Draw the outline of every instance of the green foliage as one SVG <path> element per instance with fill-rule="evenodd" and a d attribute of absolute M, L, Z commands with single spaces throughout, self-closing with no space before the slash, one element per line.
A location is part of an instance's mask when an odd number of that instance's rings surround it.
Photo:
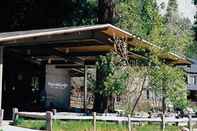
<path fill-rule="evenodd" d="M 154 28 L 149 36 L 149 40 L 154 43 L 158 45 L 163 48 L 165 49 L 163 50 L 169 51 L 183 55 L 190 55 L 190 56 L 195 54 L 195 52 L 189 52 L 192 50 L 188 51 L 189 47 L 193 45 L 193 33 L 191 30 L 191 24 L 190 20 L 184 18 L 180 18 L 177 14 L 176 9 L 172 9 L 177 7 L 172 5 L 168 5 L 169 10 L 168 11 L 166 17 L 156 16 L 158 17 Z M 170 4 L 174 3 L 172 2 L 173 3 L 168 3 Z"/>
<path fill-rule="evenodd" d="M 113 94 L 118 95 L 122 93 L 126 87 L 126 82 L 128 78 L 128 74 L 122 66 L 121 57 L 115 54 L 111 53 L 104 56 L 99 56 L 97 59 L 97 68 L 100 72 L 103 75 L 100 77 L 103 77 L 103 81 L 99 81 L 99 85 L 98 83 L 99 88 L 98 88 L 99 90 L 96 89 L 95 91 L 99 91 L 101 93 L 99 94 L 111 95 Z"/>
<path fill-rule="evenodd" d="M 196 12 L 195 21 L 193 26 L 193 30 L 195 33 L 195 37 L 194 35 L 195 39 L 195 45 L 197 45 L 197 10 Z M 194 3 L 197 7 L 197 0 L 194 0 Z"/>
<path fill-rule="evenodd" d="M 64 26 L 71 26 L 88 25 L 93 25 L 97 23 L 97 7 L 96 0 L 82 0 L 78 1 L 75 1 L 71 2 L 70 6 L 72 7 L 67 7 L 72 9 L 69 11 L 69 15 L 68 13 L 65 18 L 63 24 L 64 22 Z M 65 5 L 65 9 L 66 7 L 70 5 Z M 66 9 L 65 11 L 67 11 Z"/>
<path fill-rule="evenodd" d="M 153 43 L 163 48 L 167 51 L 171 51 L 182 55 L 193 56 L 197 56 L 195 49 L 193 50 L 189 49 L 192 47 L 197 47 L 193 45 L 193 33 L 191 30 L 191 23 L 188 19 L 182 18 L 179 17 L 177 11 L 177 5 L 176 0 L 170 0 L 169 3 L 167 13 L 165 16 L 161 16 L 160 14 L 155 0 L 146 0 L 148 1 L 140 0 L 134 0 L 130 1 L 126 0 L 121 0 L 117 6 L 117 9 L 118 17 L 116 25 L 121 28 L 128 31 L 133 33 L 143 38 L 148 40 Z"/>
<path fill-rule="evenodd" d="M 128 78 L 128 74 L 124 72 L 126 71 L 118 67 L 116 67 L 116 68 L 113 73 L 114 74 L 111 74 L 107 77 L 105 82 L 104 83 L 105 87 L 104 91 L 108 94 L 113 94 L 113 93 L 117 95 L 120 95 L 125 89 L 127 85 L 126 81 Z"/>
<path fill-rule="evenodd" d="M 169 0 L 168 3 L 167 12 L 166 17 L 168 22 L 169 21 L 175 20 L 176 19 L 172 19 L 177 15 L 179 14 L 177 13 L 178 9 L 177 0 Z"/>
<path fill-rule="evenodd" d="M 116 25 L 123 29 L 133 33 L 144 38 L 149 38 L 146 36 L 148 36 L 153 28 L 154 24 L 155 19 L 156 21 L 156 16 L 158 15 L 158 11 L 156 7 L 156 3 L 155 0 L 143 1 L 145 0 L 133 0 L 131 1 L 121 0 L 117 6 L 117 11 L 119 15 Z"/>
<path fill-rule="evenodd" d="M 177 53 L 177 52 L 182 55 L 194 56 L 196 53 L 195 49 L 187 49 L 190 47 L 197 47 L 193 45 L 193 33 L 191 30 L 191 22 L 187 19 L 183 19 L 178 16 L 177 9 L 177 5 L 176 0 L 170 0 L 168 7 L 166 16 L 161 16 L 159 12 L 157 7 L 156 0 L 131 0 L 120 0 L 117 6 L 117 12 L 118 16 L 116 25 L 123 29 L 133 33 L 148 40 L 153 43 L 163 48 L 163 54 L 169 51 Z M 154 64 L 148 64 L 146 60 L 145 63 L 150 69 L 150 78 L 151 84 L 158 95 L 162 95 L 168 99 L 166 100 L 172 102 L 174 106 L 181 108 L 185 108 L 187 104 L 186 93 L 187 93 L 186 88 L 184 73 L 180 70 L 175 67 L 167 66 L 164 61 L 162 62 L 156 57 L 159 55 L 157 51 L 153 56 L 149 56 L 149 61 Z M 117 83 L 118 77 L 120 78 L 121 74 L 117 72 L 120 76 L 116 75 L 112 70 L 116 70 L 113 64 L 103 64 L 106 69 L 103 69 L 106 74 L 110 74 L 104 79 L 103 86 L 101 82 L 100 84 L 104 87 L 104 92 L 107 94 L 116 90 L 117 95 L 119 92 L 116 87 L 119 89 L 123 89 Z M 152 54 L 146 53 L 146 50 L 139 50 L 134 48 L 129 50 L 139 53 L 143 53 L 146 57 Z M 104 61 L 100 63 L 105 63 Z M 121 80 L 118 81 L 121 82 Z"/>
<path fill-rule="evenodd" d="M 187 99 L 187 90 L 185 81 L 185 76 L 184 71 L 178 68 L 169 66 L 169 65 L 159 63 L 161 64 L 154 66 L 153 65 L 150 69 L 150 84 L 151 86 L 158 95 L 167 99 L 167 101 L 170 101 L 174 106 L 179 108 L 182 109 L 186 108 L 187 104 L 188 104 Z"/>
<path fill-rule="evenodd" d="M 18 125 L 22 124 L 24 120 L 24 118 L 20 117 L 16 119 L 15 124 Z"/>

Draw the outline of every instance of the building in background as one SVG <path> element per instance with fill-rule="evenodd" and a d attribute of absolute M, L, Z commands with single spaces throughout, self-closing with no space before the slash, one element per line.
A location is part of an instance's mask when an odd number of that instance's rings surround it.
<path fill-rule="evenodd" d="M 192 64 L 188 67 L 186 68 L 187 76 L 187 83 L 188 95 L 188 99 L 189 99 L 194 103 L 196 103 L 197 101 L 197 60 L 192 60 Z"/>

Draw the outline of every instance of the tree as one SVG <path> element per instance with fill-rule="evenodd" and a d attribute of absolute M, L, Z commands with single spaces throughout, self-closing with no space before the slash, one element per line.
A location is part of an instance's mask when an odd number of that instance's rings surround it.
<path fill-rule="evenodd" d="M 124 90 L 127 86 L 126 82 L 128 78 L 127 67 L 129 63 L 128 62 L 128 53 L 127 46 L 124 40 L 119 39 L 114 36 L 114 46 L 115 48 L 113 52 L 104 56 L 99 56 L 97 60 L 97 74 L 96 72 L 97 77 L 95 92 L 94 109 L 95 111 L 100 112 L 114 112 L 115 110 L 114 106 L 115 102 L 115 96 L 120 95 Z"/>
<path fill-rule="evenodd" d="M 25 0 L 14 0 L 16 1 L 8 0 L 4 0 L 0 2 L 1 8 L 1 12 L 2 19 L 1 17 L 0 31 L 7 31 L 26 30 L 42 28 L 57 27 L 63 26 L 63 20 L 65 15 L 65 4 L 66 4 L 64 0 L 50 1 L 45 1 Z M 72 3 L 68 2 L 67 3 L 68 7 Z"/>
<path fill-rule="evenodd" d="M 115 16 L 115 0 L 98 0 L 98 23 L 101 24 L 106 23 L 110 23 L 112 24 L 114 20 Z"/>
<path fill-rule="evenodd" d="M 177 5 L 176 0 L 170 0 L 168 4 L 167 14 L 164 17 L 159 14 L 158 8 L 155 0 L 151 0 L 147 1 L 139 0 L 128 1 L 122 0 L 118 7 L 119 18 L 117 24 L 120 27 L 131 32 L 149 40 L 151 42 L 163 48 L 164 50 L 163 52 L 164 54 L 169 51 L 177 53 L 178 52 L 182 54 L 187 54 L 187 48 L 191 45 L 192 41 L 191 23 L 186 19 L 182 19 L 178 16 L 177 9 Z M 152 58 L 159 56 L 157 51 L 153 56 L 149 54 L 145 56 L 149 56 L 149 60 L 152 61 L 153 65 L 146 64 L 151 71 L 147 73 L 154 79 L 150 79 L 151 83 L 154 83 L 156 79 L 162 83 L 165 79 L 171 80 L 169 79 L 175 80 L 177 76 L 182 84 L 183 85 L 175 85 L 171 82 L 168 87 L 174 87 L 171 89 L 177 90 L 177 95 L 181 89 L 185 93 L 183 98 L 182 105 L 185 105 L 186 97 L 186 87 L 184 82 L 183 73 L 179 72 L 177 68 L 164 65 L 169 62 L 165 61 L 162 62 L 158 59 L 156 60 Z M 167 100 L 172 101 L 174 105 L 179 106 L 181 105 L 181 100 L 175 102 L 174 98 L 175 94 L 168 94 L 167 90 L 163 90 L 167 95 L 163 94 L 164 98 L 163 100 L 164 106 Z M 160 94 L 162 94 L 160 89 L 163 86 L 154 86 L 157 88 L 153 88 L 155 91 L 160 90 Z M 168 69 L 175 73 L 173 74 L 166 74 Z M 160 63 L 157 67 L 154 65 Z M 156 67 L 160 68 L 157 70 L 156 69 Z M 156 93 L 159 94 L 159 92 Z"/>
<path fill-rule="evenodd" d="M 102 56 L 98 58 L 97 63 L 96 84 L 94 104 L 94 110 L 98 112 L 105 112 L 103 111 L 113 112 L 114 110 L 114 95 L 116 91 L 114 89 L 114 93 L 112 90 L 113 90 L 112 88 L 108 88 L 108 86 L 103 83 L 107 81 L 109 82 L 109 75 L 112 76 L 116 74 L 114 69 L 115 69 L 114 61 L 113 61 L 115 57 L 112 55 L 108 56 Z M 113 0 L 98 0 L 98 15 L 97 13 L 98 23 L 101 24 L 108 23 L 112 24 L 114 22 L 115 14 L 115 1 Z"/>
<path fill-rule="evenodd" d="M 128 74 L 123 67 L 121 60 L 121 58 L 119 55 L 112 53 L 111 53 L 104 56 L 99 56 L 97 59 L 97 71 L 99 71 L 99 75 L 97 72 L 97 77 L 99 80 L 98 82 L 98 79 L 96 83 L 96 87 L 94 90 L 95 94 L 95 98 L 94 109 L 98 112 L 114 112 L 115 110 L 114 105 L 115 100 L 115 96 L 119 95 L 123 92 L 126 87 L 126 81 L 128 77 Z"/>
<path fill-rule="evenodd" d="M 193 43 L 192 41 L 190 45 L 187 49 L 187 56 L 191 57 L 189 58 L 197 59 L 197 12 L 196 12 L 194 24 L 193 23 L 192 29 L 194 33 L 193 36 Z M 192 0 L 194 1 L 194 5 L 197 5 L 197 0 Z"/>
<path fill-rule="evenodd" d="M 169 0 L 168 3 L 166 17 L 167 22 L 174 22 L 177 20 L 175 18 L 178 14 L 178 5 L 176 0 Z"/>
<path fill-rule="evenodd" d="M 150 71 L 150 83 L 151 87 L 155 90 L 158 97 L 161 97 L 162 101 L 162 110 L 164 114 L 166 111 L 166 106 L 167 102 L 174 105 L 175 108 L 184 109 L 187 107 L 187 90 L 185 81 L 185 75 L 182 69 L 176 68 L 178 67 L 174 67 L 164 64 L 166 63 L 159 62 L 159 64 L 157 60 L 157 63 L 153 63 L 155 64 L 151 66 Z"/>
<path fill-rule="evenodd" d="M 23 30 L 39 29 L 44 28 L 52 28 L 65 26 L 69 26 L 86 25 L 95 24 L 97 21 L 97 9 L 96 0 L 60 0 L 52 1 L 30 0 L 14 0 L 16 1 L 8 0 L 2 0 L 0 3 L 0 13 L 1 17 L 0 32 L 10 31 Z"/>
<path fill-rule="evenodd" d="M 196 12 L 195 20 L 194 24 L 193 29 L 195 33 L 195 41 L 197 41 L 197 10 Z M 194 3 L 197 7 L 197 0 L 194 0 Z"/>

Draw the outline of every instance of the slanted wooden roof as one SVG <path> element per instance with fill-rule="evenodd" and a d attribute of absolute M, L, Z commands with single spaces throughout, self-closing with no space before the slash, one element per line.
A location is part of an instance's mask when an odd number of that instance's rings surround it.
<path fill-rule="evenodd" d="M 28 31 L 22 31 L 2 33 L 0 35 L 0 46 L 4 46 L 10 48 L 14 47 L 13 51 L 18 52 L 24 55 L 30 55 L 33 57 L 40 57 L 48 56 L 46 57 L 57 55 L 64 57 L 72 57 L 76 56 L 85 61 L 90 60 L 94 61 L 96 56 L 105 54 L 110 51 L 114 48 L 112 39 L 113 40 L 114 36 L 122 39 L 122 38 L 126 39 L 129 47 L 137 48 L 139 47 L 144 48 L 148 50 L 153 50 L 157 51 L 162 52 L 161 48 L 155 45 L 132 34 L 114 26 L 109 24 L 105 24 L 101 25 L 88 26 L 63 28 L 45 29 Z M 170 53 L 161 53 L 160 57 L 164 59 L 170 60 L 174 64 L 190 64 L 190 61 L 185 58 L 169 52 Z M 143 57 L 143 55 L 130 52 L 130 57 L 135 59 Z M 21 49 L 18 51 L 15 49 Z"/>

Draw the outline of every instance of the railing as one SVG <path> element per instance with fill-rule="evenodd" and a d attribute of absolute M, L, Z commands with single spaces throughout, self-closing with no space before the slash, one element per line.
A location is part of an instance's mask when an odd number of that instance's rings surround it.
<path fill-rule="evenodd" d="M 92 121 L 93 131 L 96 131 L 96 121 L 106 121 L 119 122 L 124 122 L 128 123 L 128 131 L 131 131 L 131 123 L 134 122 L 156 122 L 161 124 L 161 129 L 164 131 L 166 123 L 175 123 L 177 124 L 181 122 L 187 123 L 189 128 L 189 131 L 192 131 L 192 122 L 197 122 L 197 118 L 192 118 L 190 114 L 188 117 L 182 118 L 173 118 L 165 117 L 163 114 L 161 117 L 153 118 L 134 118 L 129 115 L 127 117 L 113 116 L 97 116 L 95 112 L 94 112 L 92 116 L 84 116 L 84 114 L 72 113 L 62 113 L 64 112 L 57 113 L 56 110 L 48 111 L 46 113 L 30 112 L 18 112 L 18 110 L 19 109 L 15 108 L 13 110 L 13 119 L 14 123 L 19 116 L 23 117 L 32 118 L 42 119 L 46 120 L 47 124 L 47 131 L 52 131 L 53 120 L 90 120 Z"/>

